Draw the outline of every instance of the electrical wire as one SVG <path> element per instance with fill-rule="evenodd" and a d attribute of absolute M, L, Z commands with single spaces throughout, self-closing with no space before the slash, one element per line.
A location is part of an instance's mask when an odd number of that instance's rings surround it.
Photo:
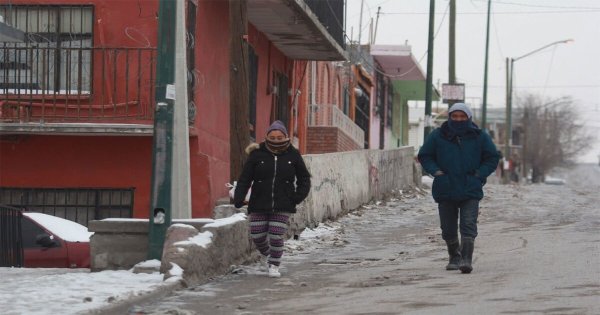
<path fill-rule="evenodd" d="M 526 7 L 543 8 L 564 9 L 572 9 L 593 10 L 600 10 L 600 7 L 592 7 L 570 6 L 558 6 L 544 5 L 540 5 L 521 3 L 498 0 L 495 0 L 494 3 L 499 4 L 511 5 L 518 6 Z M 472 1 L 483 2 L 488 1 L 486 0 L 474 0 Z"/>
<path fill-rule="evenodd" d="M 418 67 L 420 63 L 427 54 L 428 50 L 424 52 L 424 53 L 413 67 L 403 73 L 399 74 L 390 74 L 380 70 L 371 63 L 363 53 L 359 50 L 360 59 L 371 68 L 376 72 L 386 77 L 391 78 L 400 78 L 405 76 L 411 72 Z M 444 21 L 447 15 L 450 5 L 448 4 L 445 11 L 443 16 L 435 33 L 434 34 L 434 39 L 436 38 L 440 31 Z"/>

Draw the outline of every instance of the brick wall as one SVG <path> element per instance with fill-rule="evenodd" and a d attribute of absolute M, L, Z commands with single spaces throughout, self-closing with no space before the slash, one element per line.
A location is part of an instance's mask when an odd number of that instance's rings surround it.
<path fill-rule="evenodd" d="M 361 149 L 361 145 L 356 143 L 339 128 L 332 126 L 309 126 L 307 132 L 307 154 L 315 154 L 337 152 L 349 151 Z"/>

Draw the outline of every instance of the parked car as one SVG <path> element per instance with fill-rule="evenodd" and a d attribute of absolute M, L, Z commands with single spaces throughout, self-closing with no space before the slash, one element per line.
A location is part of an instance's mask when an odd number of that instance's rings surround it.
<path fill-rule="evenodd" d="M 547 175 L 544 181 L 545 184 L 556 185 L 563 185 L 567 182 L 564 179 L 560 178 L 559 178 L 548 176 Z"/>
<path fill-rule="evenodd" d="M 88 232 L 88 228 L 73 221 L 41 213 L 28 212 L 24 212 L 22 220 L 22 234 L 24 261 L 24 267 L 67 268 L 90 268 L 90 236 L 94 233 Z"/>

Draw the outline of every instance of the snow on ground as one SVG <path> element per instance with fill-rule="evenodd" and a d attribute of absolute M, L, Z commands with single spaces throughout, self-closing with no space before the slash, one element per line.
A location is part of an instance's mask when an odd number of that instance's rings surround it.
<path fill-rule="evenodd" d="M 0 286 L 0 308 L 5 315 L 29 314 L 72 314 L 106 306 L 110 303 L 137 296 L 153 290 L 163 285 L 163 275 L 158 273 L 148 274 L 135 274 L 129 271 L 113 271 L 91 272 L 87 269 L 31 268 L 0 268 L 0 278 L 3 282 Z"/>
<path fill-rule="evenodd" d="M 39 268 L 0 268 L 0 278 L 2 282 L 0 289 L 0 307 L 2 315 L 32 314 L 75 314 L 107 306 L 113 303 L 150 292 L 170 283 L 163 281 L 163 275 L 157 272 L 150 274 L 135 274 L 130 271 L 113 271 L 91 272 L 87 269 Z M 321 223 L 316 229 L 307 229 L 300 235 L 299 240 L 291 240 L 287 242 L 286 246 L 290 253 L 299 253 L 317 247 L 323 247 L 332 242 L 340 241 L 341 229 L 342 225 L 336 222 Z M 234 272 L 253 273 L 264 273 L 255 263 L 247 266 L 241 266 Z M 245 219 L 241 214 L 226 219 L 214 220 L 214 225 L 218 226 Z M 151 266 L 161 265 L 158 260 L 141 262 L 140 265 Z M 174 265 L 172 271 L 176 273 L 178 266 Z M 204 238 L 209 236 L 202 234 Z"/>

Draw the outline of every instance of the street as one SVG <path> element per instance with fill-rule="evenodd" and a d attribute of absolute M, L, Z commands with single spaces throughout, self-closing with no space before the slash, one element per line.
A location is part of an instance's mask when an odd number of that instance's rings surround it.
<path fill-rule="evenodd" d="M 587 164 L 553 174 L 566 180 L 566 185 L 489 185 L 485 187 L 486 197 L 482 200 L 479 221 L 479 235 L 475 241 L 474 268 L 472 274 L 462 274 L 458 271 L 446 271 L 447 255 L 438 225 L 437 208 L 428 192 L 406 192 L 399 198 L 383 203 L 365 206 L 334 222 L 324 224 L 329 232 L 308 240 L 288 241 L 282 264 L 282 278 L 270 279 L 256 265 L 238 267 L 234 273 L 214 279 L 210 283 L 176 292 L 171 296 L 148 305 L 137 305 L 131 314 L 600 314 L 600 166 Z"/>

